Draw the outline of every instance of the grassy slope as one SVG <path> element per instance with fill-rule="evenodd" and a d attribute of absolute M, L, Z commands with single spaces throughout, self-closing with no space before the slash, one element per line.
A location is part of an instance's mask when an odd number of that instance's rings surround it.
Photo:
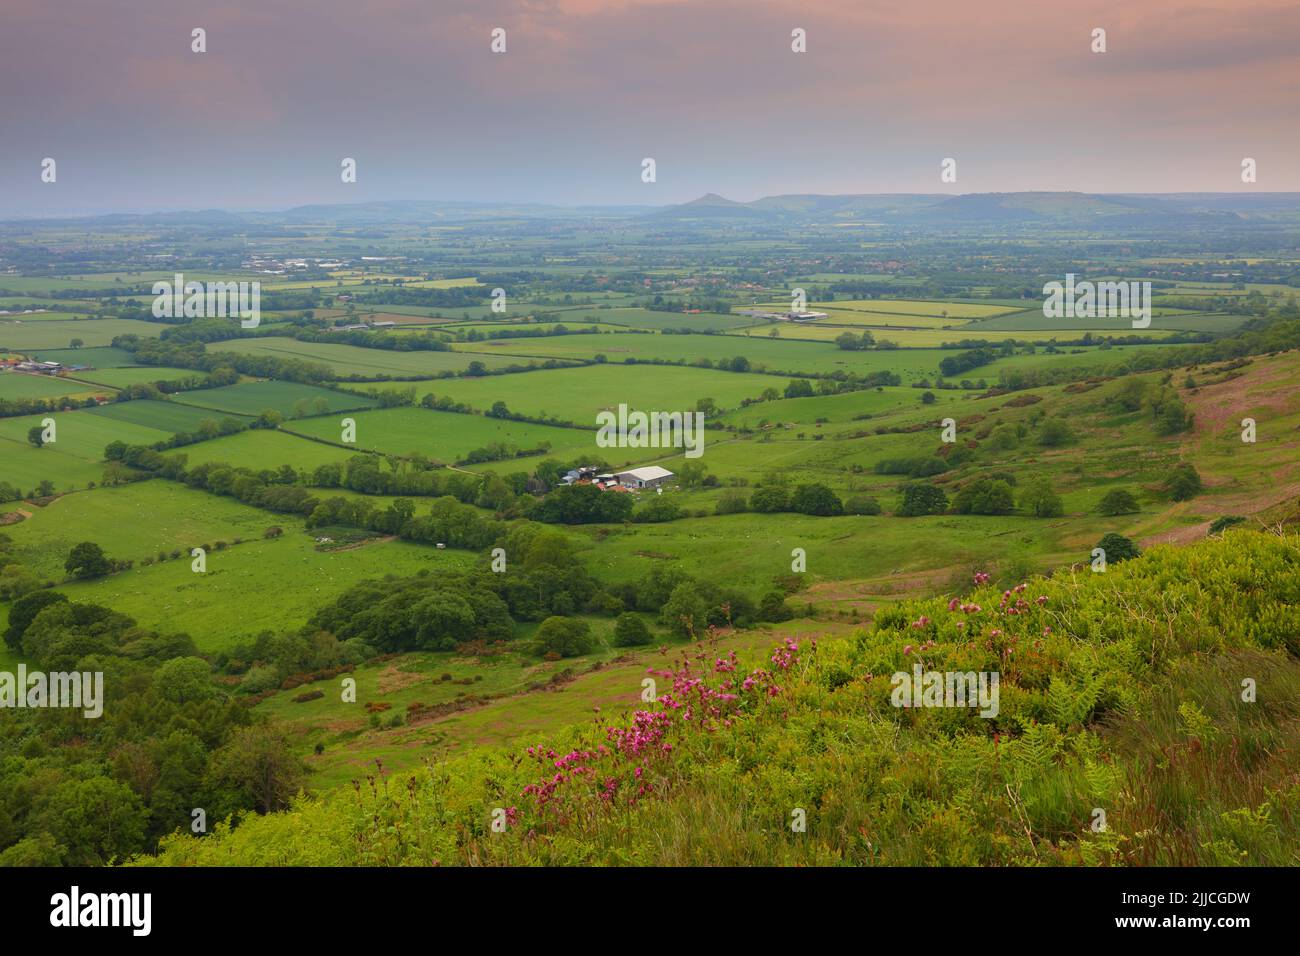
<path fill-rule="evenodd" d="M 1028 582 L 1019 615 L 1000 611 L 998 591 L 982 588 L 969 594 L 979 612 L 949 611 L 942 599 L 910 604 L 852 637 L 799 642 L 788 667 L 742 652 L 737 675 L 765 665 L 773 692 L 740 691 L 713 716 L 689 689 L 675 691 L 679 703 L 693 701 L 693 720 L 662 701 L 645 707 L 668 725 L 646 750 L 616 752 L 605 727 L 630 727 L 630 707 L 545 736 L 537 757 L 490 748 L 440 760 L 434 750 L 407 782 L 372 772 L 360 788 L 300 799 L 290 812 L 252 819 L 199 840 L 181 834 L 167 841 L 159 861 L 168 864 L 790 864 L 997 865 L 1002 864 L 1295 865 L 1300 837 L 1300 752 L 1285 745 L 1300 729 L 1300 541 L 1239 530 L 1185 549 L 1161 548 L 1099 574 L 1068 574 Z M 901 709 L 891 706 L 891 674 L 919 662 L 928 670 L 997 671 L 1001 675 L 999 713 L 987 720 L 964 708 Z M 710 665 L 728 651 L 703 644 L 683 665 L 716 689 L 725 677 Z M 577 754 L 545 803 L 524 788 L 553 779 L 564 753 Z M 488 828 L 494 808 L 515 808 L 516 819 L 504 834 Z M 1240 698 L 1244 676 L 1258 683 L 1255 702 Z M 796 810 L 806 816 L 806 833 L 789 826 Z M 1092 830 L 1098 808 L 1106 812 L 1106 829 Z M 609 803 L 600 794 L 612 784 L 617 797 Z"/>
<path fill-rule="evenodd" d="M 66 584 L 58 588 L 72 600 L 107 605 L 137 620 L 142 626 L 168 633 L 187 632 L 203 652 L 227 650 L 265 631 L 297 629 L 318 609 L 356 582 L 390 573 L 409 576 L 424 568 L 459 567 L 470 559 L 467 552 L 442 551 L 394 540 L 375 539 L 358 547 L 331 551 L 319 551 L 314 540 L 289 518 L 266 516 L 263 523 L 285 527 L 285 536 L 272 540 L 255 539 L 208 554 L 206 574 L 194 573 L 188 556 L 90 581 Z"/>

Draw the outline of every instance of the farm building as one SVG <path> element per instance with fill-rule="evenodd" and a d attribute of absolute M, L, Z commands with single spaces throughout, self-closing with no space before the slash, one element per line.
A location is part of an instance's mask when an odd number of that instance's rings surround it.
<path fill-rule="evenodd" d="M 64 370 L 64 366 L 57 362 L 43 362 L 23 361 L 13 367 L 18 371 L 54 374 Z"/>
<path fill-rule="evenodd" d="M 618 473 L 614 475 L 622 486 L 634 489 L 657 488 L 675 477 L 672 472 L 658 466 L 647 466 Z"/>
<path fill-rule="evenodd" d="M 570 469 L 566 474 L 561 477 L 560 481 L 565 484 L 570 484 L 587 483 L 594 479 L 598 470 L 593 466 L 583 466 L 575 469 Z"/>

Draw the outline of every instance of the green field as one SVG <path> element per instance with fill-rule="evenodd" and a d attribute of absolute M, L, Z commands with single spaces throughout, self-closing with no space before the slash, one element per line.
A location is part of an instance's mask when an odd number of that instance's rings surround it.
<path fill-rule="evenodd" d="M 467 553 L 423 547 L 399 541 L 376 541 L 346 550 L 318 551 L 315 540 L 284 516 L 262 515 L 262 526 L 279 525 L 286 529 L 284 536 L 274 540 L 257 539 L 208 554 L 206 574 L 195 573 L 185 558 L 136 569 L 93 581 L 67 584 L 59 587 L 71 600 L 108 605 L 136 619 L 142 626 L 168 633 L 187 632 L 204 652 L 227 650 L 265 630 L 297 630 L 319 608 L 356 582 L 388 573 L 410 575 L 419 570 L 461 567 L 472 557 Z"/>
<path fill-rule="evenodd" d="M 185 454 L 188 465 L 192 466 L 209 462 L 216 462 L 255 469 L 274 469 L 286 464 L 298 469 L 310 471 L 323 464 L 345 461 L 356 452 L 295 436 L 280 430 L 254 429 L 182 447 L 172 454 Z M 294 422 L 290 427 L 298 427 L 303 422 Z"/>
<path fill-rule="evenodd" d="M 77 372 L 76 377 L 80 378 L 95 374 L 100 370 L 121 368 L 136 365 L 134 355 L 124 349 L 108 346 L 72 349 L 68 348 L 42 349 L 33 352 L 34 357 L 42 361 L 53 361 L 69 366 L 89 366 L 94 370 L 90 372 Z M 88 381 L 98 381 L 91 377 Z"/>
<path fill-rule="evenodd" d="M 27 432 L 34 426 L 38 426 L 46 416 L 54 419 L 56 430 L 54 444 L 31 450 L 38 454 L 50 451 L 69 454 L 86 461 L 102 462 L 104 446 L 116 440 L 132 444 L 150 444 L 170 437 L 171 433 L 165 430 L 114 418 L 109 415 L 99 414 L 99 409 L 82 410 L 0 419 L 0 440 L 27 445 Z"/>
<path fill-rule="evenodd" d="M 64 576 L 63 564 L 71 548 L 82 541 L 98 542 L 110 558 L 140 562 L 163 551 L 183 550 L 224 540 L 260 538 L 265 528 L 280 522 L 277 517 L 234 500 L 193 490 L 177 482 L 151 480 L 113 487 L 103 487 L 62 496 L 43 507 L 30 507 L 32 517 L 3 529 L 11 537 L 24 564 L 42 576 L 62 580 Z"/>
<path fill-rule="evenodd" d="M 26 353 L 36 350 L 68 350 L 71 354 L 70 343 L 73 338 L 80 338 L 87 347 L 108 346 L 114 337 L 126 334 L 135 334 L 143 338 L 156 338 L 167 326 L 161 324 L 125 319 L 79 320 L 50 321 L 31 323 L 0 319 L 0 348 Z"/>
<path fill-rule="evenodd" d="M 737 407 L 743 398 L 757 398 L 766 388 L 785 385 L 781 378 L 749 373 L 735 373 L 670 366 L 626 366 L 610 364 L 571 369 L 548 370 L 514 375 L 454 379 L 432 384 L 430 391 L 439 396 L 445 395 L 484 411 L 496 401 L 503 400 L 511 411 L 538 417 L 548 416 L 581 425 L 594 424 L 596 413 L 625 403 L 631 408 L 666 411 L 693 409 L 700 398 L 712 397 L 720 408 Z"/>
<path fill-rule="evenodd" d="M 309 414 L 320 414 L 316 403 L 324 402 L 324 412 L 368 407 L 374 404 L 370 399 L 294 382 L 268 380 L 242 383 L 217 388 L 178 393 L 173 400 L 185 404 L 221 412 L 255 416 L 267 409 L 274 409 L 286 417 L 295 416 L 300 409 L 299 403 L 307 403 L 300 408 Z"/>
<path fill-rule="evenodd" d="M 968 323 L 952 328 L 896 328 L 850 329 L 840 326 L 809 322 L 796 325 L 781 324 L 782 339 L 832 342 L 845 332 L 871 331 L 876 341 L 888 341 L 904 349 L 930 349 L 967 340 L 984 340 L 997 343 L 1007 340 L 1021 342 L 1074 342 L 1080 340 L 1087 330 L 1059 328 L 1024 331 L 987 331 L 983 324 Z M 1162 338 L 1175 334 L 1173 330 L 1146 329 L 1140 330 L 1125 327 L 1105 329 L 1104 336 L 1122 339 L 1131 336 Z M 749 330 L 730 333 L 738 336 L 746 334 Z M 1092 330 L 1095 338 L 1100 330 Z M 760 333 L 755 329 L 753 333 L 756 337 Z"/>
<path fill-rule="evenodd" d="M 1038 332 L 1064 329 L 1123 334 L 1134 332 L 1141 334 L 1182 331 L 1219 333 L 1233 331 L 1250 318 L 1243 315 L 1204 314 L 1154 308 L 1149 328 L 1144 330 L 1132 328 L 1132 319 L 1103 317 L 1056 319 L 1044 316 L 1040 307 L 1026 311 L 971 323 L 962 330 L 974 338 L 987 331 Z"/>
<path fill-rule="evenodd" d="M 124 388 L 132 385 L 152 383 L 158 381 L 174 381 L 203 375 L 204 373 L 189 369 L 153 366 L 115 367 L 107 368 L 98 366 L 94 370 L 75 372 L 77 379 L 117 388 Z"/>
<path fill-rule="evenodd" d="M 920 400 L 921 392 L 916 389 L 901 386 L 864 390 L 835 395 L 787 399 L 760 403 L 728 412 L 721 420 L 724 424 L 754 428 L 761 427 L 761 423 L 796 423 L 810 425 L 820 420 L 831 422 L 847 422 L 864 415 L 874 416 L 893 409 L 916 405 Z"/>
<path fill-rule="evenodd" d="M 534 448 L 545 442 L 551 444 L 550 455 L 562 459 L 569 459 L 595 449 L 593 431 L 530 424 L 474 415 L 459 414 L 407 407 L 357 413 L 350 416 L 356 423 L 356 448 L 400 455 L 415 453 L 448 463 L 463 459 L 470 451 L 497 442 L 513 445 L 522 450 Z M 338 442 L 341 435 L 339 422 L 331 418 L 314 418 L 285 425 L 289 430 Z"/>
<path fill-rule="evenodd" d="M 703 331 L 722 331 L 757 324 L 758 320 L 746 315 L 735 314 L 663 312 L 634 307 L 619 307 L 607 308 L 588 306 L 565 310 L 559 314 L 546 316 L 568 325 L 582 325 L 592 322 L 640 329 L 659 330 L 667 328 L 679 329 L 685 328 Z M 544 307 L 539 311 L 549 311 Z"/>
<path fill-rule="evenodd" d="M 0 373 L 0 399 L 49 399 L 67 396 L 79 397 L 97 394 L 106 396 L 112 393 L 110 389 L 99 389 L 84 383 L 42 374 L 32 374 L 10 371 Z"/>
<path fill-rule="evenodd" d="M 830 309 L 885 314 L 936 317 L 950 319 L 969 319 L 986 317 L 1006 313 L 1014 310 L 1006 306 L 937 300 L 872 299 L 861 300 L 837 300 L 809 305 L 810 310 L 823 311 Z"/>
<path fill-rule="evenodd" d="M 127 422 L 160 430 L 171 434 L 197 432 L 199 424 L 205 420 L 219 420 L 222 415 L 172 401 L 134 400 L 103 405 L 86 413 L 123 422 Z"/>
<path fill-rule="evenodd" d="M 284 359 L 289 358 L 325 365 L 341 377 L 356 375 L 361 377 L 431 375 L 446 371 L 463 372 L 474 358 L 457 352 L 414 351 L 405 352 L 364 348 L 342 344 L 321 344 L 300 342 L 289 338 L 265 337 L 263 338 L 234 340 L 216 343 L 209 347 L 212 352 L 235 352 L 248 355 L 266 355 Z M 489 368 L 528 363 L 504 359 L 493 360 L 490 356 L 481 358 Z"/>
<path fill-rule="evenodd" d="M 36 449 L 26 442 L 0 435 L 0 480 L 12 485 L 25 495 L 34 494 L 40 482 L 47 480 L 52 482 L 56 491 L 65 491 L 84 487 L 90 482 L 100 480 L 103 470 L 102 465 L 51 446 Z M 0 505 L 0 509 L 9 510 L 13 505 Z"/>
<path fill-rule="evenodd" d="M 540 338 L 510 339 L 458 344 L 456 349 L 481 355 L 513 355 L 518 357 L 590 359 L 603 353 L 611 363 L 624 363 L 627 359 L 695 362 L 698 358 L 713 361 L 744 356 L 756 370 L 814 374 L 842 370 L 851 371 L 871 362 L 871 353 L 846 352 L 831 344 L 774 340 L 764 336 L 652 334 L 578 334 Z"/>

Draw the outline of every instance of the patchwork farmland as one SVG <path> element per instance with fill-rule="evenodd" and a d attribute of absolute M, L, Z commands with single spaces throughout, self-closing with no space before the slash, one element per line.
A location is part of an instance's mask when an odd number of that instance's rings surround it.
<path fill-rule="evenodd" d="M 923 223 L 787 211 L 778 196 L 756 216 L 698 217 L 700 207 L 536 221 L 515 209 L 407 219 L 365 206 L 366 225 L 264 214 L 222 239 L 241 254 L 214 254 L 212 226 L 180 215 L 164 235 L 103 222 L 104 271 L 0 276 L 0 440 L 0 614 L 5 668 L 104 671 L 108 722 L 20 713 L 0 738 L 0 864 L 370 863 L 416 863 L 1023 864 L 1149 864 L 1294 863 L 1295 613 L 1296 524 L 1300 521 L 1300 318 L 1293 293 L 1299 262 L 1251 218 L 1215 220 L 1195 241 L 1161 232 L 1171 256 L 1138 255 L 1111 222 L 1093 249 L 1057 211 L 1013 238 L 997 218 L 956 236 Z M 264 312 L 256 329 L 219 317 L 154 320 L 145 305 L 161 244 L 199 281 L 263 280 Z M 1050 319 L 1036 293 L 1065 265 L 1081 274 L 1148 276 L 1159 286 L 1149 329 L 1116 318 Z M 889 677 L 918 663 L 1002 677 L 999 714 L 895 708 Z M 532 788 L 538 744 L 549 780 L 566 754 L 589 754 L 605 777 L 554 812 Z M 70 830 L 61 808 L 84 788 L 132 824 L 110 847 L 95 826 Z M 28 256 L 79 247 L 80 232 L 44 222 L 0 233 Z M 625 759 L 616 742 L 638 721 L 665 722 L 659 751 Z M 815 809 L 816 840 L 777 839 L 788 805 Z M 488 835 L 483 807 L 512 807 L 532 836 Z M 200 835 L 187 829 L 194 805 L 239 822 Z M 1260 675 L 1257 711 L 1234 703 L 1241 669 Z M 265 769 L 279 789 L 261 801 L 245 783 L 249 766 Z M 371 833 L 371 819 L 401 820 L 410 845 Z M 708 733 L 673 717 L 677 683 Z M 610 813 L 606 783 L 623 797 L 647 779 L 655 787 Z M 1089 829 L 1088 811 L 1113 806 L 1111 836 Z M 1245 248 L 1240 281 L 1214 279 Z M 21 308 L 63 309 L 31 320 L 11 318 Z M 1174 756 L 1195 769 L 1168 778 Z M 812 316 L 790 308 L 801 288 Z"/>

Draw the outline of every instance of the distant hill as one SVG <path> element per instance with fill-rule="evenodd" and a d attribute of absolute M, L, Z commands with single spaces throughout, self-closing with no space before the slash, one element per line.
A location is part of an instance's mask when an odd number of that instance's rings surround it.
<path fill-rule="evenodd" d="M 1285 193 L 1177 194 L 1093 194 L 1074 192 L 965 193 L 961 194 L 778 195 L 742 203 L 711 193 L 690 202 L 649 212 L 654 219 L 763 219 L 775 222 L 876 222 L 899 225 L 934 225 L 944 223 L 1102 224 L 1108 226 L 1134 226 L 1229 222 L 1254 218 L 1293 218 L 1300 214 L 1300 194 Z"/>
<path fill-rule="evenodd" d="M 133 214 L 121 213 L 58 220 L 67 223 L 185 225 L 229 228 L 329 223 L 347 226 L 444 223 L 494 223 L 592 220 L 695 224 L 749 222 L 774 225 L 861 223 L 924 227 L 958 224 L 1090 225 L 1105 228 L 1227 224 L 1266 221 L 1294 222 L 1300 218 L 1300 193 L 1243 193 L 1099 194 L 1043 191 L 1033 192 L 945 194 L 783 194 L 741 203 L 712 192 L 688 202 L 665 206 L 635 205 L 598 205 L 566 206 L 535 203 L 408 200 L 372 201 L 347 204 L 312 204 L 271 212 L 233 212 L 214 210 Z"/>

